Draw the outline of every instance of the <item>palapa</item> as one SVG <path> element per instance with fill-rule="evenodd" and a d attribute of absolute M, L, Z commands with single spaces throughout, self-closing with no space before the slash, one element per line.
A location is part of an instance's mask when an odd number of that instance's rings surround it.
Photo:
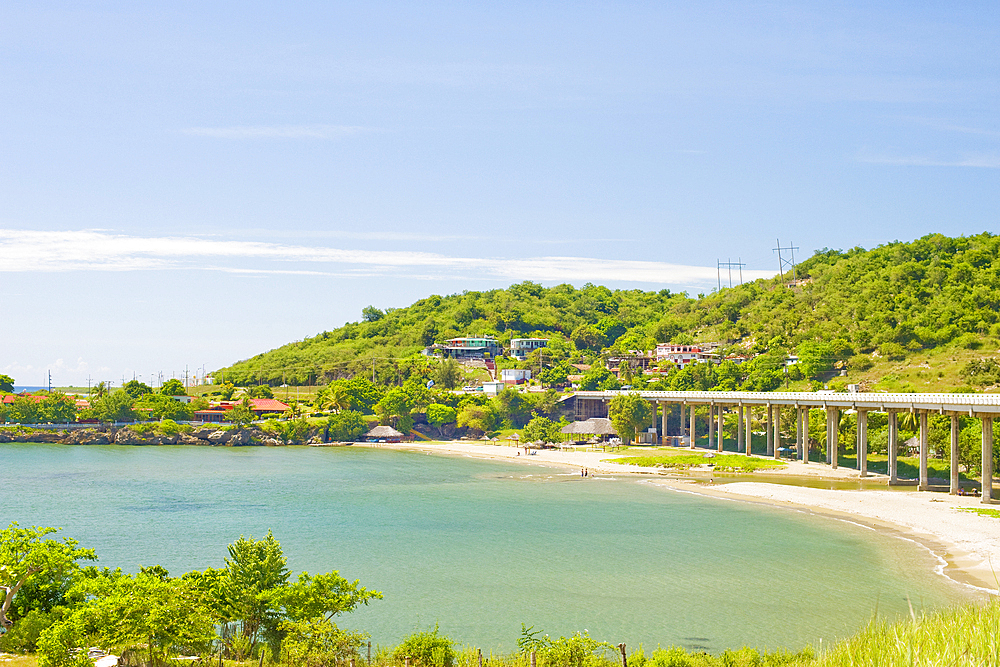
<path fill-rule="evenodd" d="M 388 438 L 402 438 L 404 434 L 389 426 L 383 425 L 379 425 L 369 431 L 366 435 L 366 437 L 383 439 Z"/>
<path fill-rule="evenodd" d="M 604 435 L 618 435 L 612 424 L 610 419 L 604 418 L 592 418 L 587 420 L 573 422 L 562 428 L 560 432 L 566 434 L 581 434 Z"/>

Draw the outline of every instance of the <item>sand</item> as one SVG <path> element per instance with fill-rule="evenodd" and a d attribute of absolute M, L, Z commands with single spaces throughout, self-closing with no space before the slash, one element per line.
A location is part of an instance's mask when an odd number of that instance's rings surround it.
<path fill-rule="evenodd" d="M 837 518 L 847 518 L 873 528 L 896 533 L 932 551 L 940 562 L 939 572 L 968 588 L 970 594 L 1000 594 L 1000 519 L 963 510 L 985 507 L 977 497 L 953 496 L 943 493 L 892 489 L 838 490 L 795 485 L 800 480 L 804 485 L 825 479 L 835 483 L 858 479 L 858 471 L 850 468 L 833 469 L 825 464 L 792 462 L 782 469 L 753 473 L 753 481 L 739 481 L 739 476 L 728 475 L 725 480 L 707 470 L 677 472 L 608 462 L 625 454 L 597 451 L 530 450 L 528 455 L 522 447 L 461 441 L 380 445 L 376 446 L 469 457 L 510 460 L 528 464 L 588 469 L 590 474 L 628 475 L 670 491 L 692 493 L 808 510 Z M 769 483 L 759 479 L 769 477 L 780 483 Z M 885 476 L 871 475 L 872 480 L 885 480 Z"/>

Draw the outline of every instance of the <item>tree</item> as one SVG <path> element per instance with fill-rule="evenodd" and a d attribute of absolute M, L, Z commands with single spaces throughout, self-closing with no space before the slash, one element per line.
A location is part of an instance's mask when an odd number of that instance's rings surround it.
<path fill-rule="evenodd" d="M 231 400 L 236 388 L 234 384 L 230 382 L 224 382 L 220 387 L 219 392 L 220 398 L 225 401 Z"/>
<path fill-rule="evenodd" d="M 178 379 L 170 379 L 161 386 L 160 393 L 167 396 L 183 396 L 187 395 L 184 385 Z"/>
<path fill-rule="evenodd" d="M 355 441 L 368 430 L 368 425 L 363 416 L 360 412 L 349 410 L 343 410 L 335 414 L 330 416 L 328 420 L 328 438 L 333 441 L 342 442 Z"/>
<path fill-rule="evenodd" d="M 467 427 L 485 433 L 495 430 L 497 423 L 496 416 L 489 405 L 482 406 L 476 405 L 470 403 L 461 408 L 457 417 L 457 422 L 459 427 Z"/>
<path fill-rule="evenodd" d="M 38 403 L 38 412 L 40 421 L 54 423 L 67 423 L 75 421 L 77 412 L 75 400 L 61 393 L 53 392 Z"/>
<path fill-rule="evenodd" d="M 442 428 L 445 424 L 455 422 L 457 418 L 457 411 L 453 408 L 443 404 L 433 403 L 427 406 L 426 414 L 429 423 L 438 429 L 439 434 L 443 435 Z"/>
<path fill-rule="evenodd" d="M 14 392 L 14 379 L 8 375 L 0 374 L 0 392 Z"/>
<path fill-rule="evenodd" d="M 186 403 L 174 399 L 169 396 L 151 393 L 143 395 L 135 402 L 134 407 L 137 412 L 147 414 L 150 419 L 157 420 L 169 419 L 177 421 L 185 421 L 193 419 L 193 403 Z"/>
<path fill-rule="evenodd" d="M 418 667 L 453 667 L 455 660 L 454 641 L 440 633 L 436 623 L 431 632 L 417 632 L 411 635 L 395 648 L 393 655 L 394 661 L 399 662 L 408 657 L 412 658 Z"/>
<path fill-rule="evenodd" d="M 650 403 L 645 400 L 637 393 L 630 393 L 617 396 L 610 401 L 608 407 L 609 417 L 618 434 L 626 444 L 634 440 L 637 432 L 648 426 L 652 420 L 652 409 Z"/>
<path fill-rule="evenodd" d="M 249 389 L 248 393 L 251 398 L 264 398 L 273 399 L 274 395 L 271 386 L 262 384 L 254 386 Z"/>
<path fill-rule="evenodd" d="M 125 391 L 119 391 L 112 393 L 106 394 L 92 403 L 91 407 L 83 412 L 83 416 L 107 423 L 135 421 L 138 416 L 133 406 L 133 399 Z"/>
<path fill-rule="evenodd" d="M 566 423 L 564 422 L 554 422 L 546 417 L 536 416 L 523 428 L 523 436 L 526 441 L 532 441 L 541 440 L 547 442 L 554 442 L 562 440 L 563 436 L 560 430 Z"/>
<path fill-rule="evenodd" d="M 408 393 L 401 388 L 396 387 L 389 390 L 382 398 L 375 407 L 376 414 L 378 414 L 381 423 L 395 425 L 400 424 L 403 417 L 410 417 L 413 406 L 413 402 Z"/>
<path fill-rule="evenodd" d="M 362 309 L 363 322 L 374 322 L 380 320 L 384 317 L 385 313 L 381 310 L 370 305 Z"/>
<path fill-rule="evenodd" d="M 578 350 L 599 350 L 605 340 L 602 334 L 594 325 L 585 324 L 578 327 L 571 333 L 571 339 Z"/>
<path fill-rule="evenodd" d="M 435 372 L 434 377 L 435 383 L 446 389 L 452 390 L 462 382 L 462 372 L 461 365 L 455 360 L 451 358 L 447 358 L 442 360 Z"/>
<path fill-rule="evenodd" d="M 341 383 L 335 383 L 327 387 L 325 393 L 320 402 L 322 406 L 330 408 L 339 413 L 339 412 L 350 409 L 352 405 L 352 397 L 347 387 Z"/>
<path fill-rule="evenodd" d="M 0 531 L 0 589 L 4 594 L 0 610 L 0 625 L 7 631 L 14 625 L 7 615 L 15 596 L 32 576 L 42 573 L 61 574 L 78 567 L 78 560 L 97 560 L 93 550 L 78 548 L 78 541 L 67 537 L 60 541 L 42 538 L 57 532 L 58 528 L 44 527 L 20 528 L 17 522 L 12 522 L 9 527 Z"/>
<path fill-rule="evenodd" d="M 222 592 L 232 619 L 239 624 L 240 632 L 253 649 L 264 634 L 276 634 L 280 620 L 276 607 L 279 589 L 287 583 L 290 575 L 282 549 L 278 541 L 269 530 L 266 536 L 259 540 L 242 536 L 228 547 L 230 558 L 226 559 L 225 575 L 221 582 Z"/>
<path fill-rule="evenodd" d="M 226 412 L 225 418 L 235 425 L 240 426 L 244 426 L 248 425 L 254 421 L 255 415 L 251 409 L 252 405 L 249 398 L 244 396 L 243 400 L 238 404 Z"/>
<path fill-rule="evenodd" d="M 153 391 L 151 387 L 134 379 L 125 383 L 122 388 L 126 393 L 134 399 L 137 399 L 146 394 L 151 394 Z"/>
<path fill-rule="evenodd" d="M 6 411 L 5 420 L 13 423 L 26 424 L 38 423 L 40 419 L 39 403 L 34 398 L 26 396 L 16 396 L 11 404 L 7 407 Z"/>
<path fill-rule="evenodd" d="M 141 572 L 133 577 L 116 572 L 86 579 L 79 586 L 90 598 L 66 619 L 48 628 L 39 639 L 42 667 L 68 664 L 72 650 L 87 640 L 95 640 L 102 646 L 119 654 L 129 651 L 146 653 L 147 664 L 157 666 L 169 664 L 168 658 L 182 651 L 206 653 L 215 635 L 216 620 L 190 580 L 166 578 L 160 571 Z"/>

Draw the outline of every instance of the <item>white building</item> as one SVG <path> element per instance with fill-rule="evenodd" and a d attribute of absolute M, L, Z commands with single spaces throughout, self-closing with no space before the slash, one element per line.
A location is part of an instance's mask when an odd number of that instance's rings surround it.
<path fill-rule="evenodd" d="M 655 351 L 656 361 L 661 362 L 666 361 L 675 364 L 680 370 L 693 363 L 720 363 L 719 355 L 703 351 L 701 347 L 693 345 L 668 344 L 658 344 Z"/>
<path fill-rule="evenodd" d="M 548 339 L 534 338 L 512 338 L 510 344 L 510 353 L 511 357 L 518 360 L 522 360 L 526 358 L 528 353 L 533 350 L 542 348 L 547 346 Z"/>
<path fill-rule="evenodd" d="M 501 380 L 506 384 L 510 383 L 515 384 L 528 381 L 532 378 L 531 370 L 527 369 L 503 369 L 501 372 Z"/>

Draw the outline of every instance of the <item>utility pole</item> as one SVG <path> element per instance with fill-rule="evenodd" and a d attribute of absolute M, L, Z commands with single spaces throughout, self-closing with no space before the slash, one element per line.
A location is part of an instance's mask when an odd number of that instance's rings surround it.
<path fill-rule="evenodd" d="M 780 240 L 776 240 L 778 246 L 772 250 L 778 253 L 779 265 L 779 273 L 784 281 L 784 271 L 786 267 L 791 267 L 793 277 L 792 280 L 796 280 L 796 270 L 794 256 L 794 251 L 799 249 L 798 247 L 790 245 L 786 247 L 781 247 Z M 784 259 L 782 255 L 782 251 L 789 251 L 789 259 Z"/>
<path fill-rule="evenodd" d="M 726 262 L 717 261 L 717 276 L 719 288 L 721 292 L 721 267 L 726 266 L 728 270 L 729 280 L 729 287 L 733 288 L 732 271 L 732 267 L 738 267 L 739 271 L 739 284 L 743 285 L 742 272 L 742 267 L 746 265 L 740 261 L 732 262 L 728 258 Z"/>
<path fill-rule="evenodd" d="M 87 377 L 88 385 L 88 399 L 89 399 L 91 392 L 91 384 L 92 380 L 90 375 L 88 373 L 88 379 Z"/>
<path fill-rule="evenodd" d="M 48 391 L 51 395 L 52 387 L 52 381 L 51 372 L 49 369 L 48 374 Z"/>
<path fill-rule="evenodd" d="M 185 367 L 185 389 L 186 391 L 189 385 L 189 372 L 187 364 Z"/>

